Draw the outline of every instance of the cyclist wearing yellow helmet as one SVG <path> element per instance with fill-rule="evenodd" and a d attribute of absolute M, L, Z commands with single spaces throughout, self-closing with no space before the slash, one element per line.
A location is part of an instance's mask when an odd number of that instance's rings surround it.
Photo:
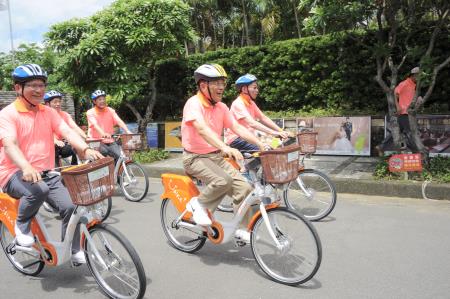
<path fill-rule="evenodd" d="M 182 134 L 182 144 L 184 149 L 183 162 L 186 173 L 199 179 L 207 185 L 197 197 L 191 199 L 186 207 L 193 213 L 194 221 L 201 225 L 210 225 L 211 221 L 205 209 L 214 211 L 220 203 L 224 196 L 228 194 L 232 196 L 234 204 L 238 206 L 247 195 L 251 192 L 252 188 L 242 175 L 228 163 L 224 159 L 224 155 L 239 160 L 243 159 L 241 153 L 225 144 L 222 140 L 223 129 L 228 128 L 244 139 L 251 143 L 257 144 L 260 150 L 264 150 L 264 145 L 250 132 L 234 120 L 227 106 L 221 102 L 226 85 L 227 74 L 221 66 L 216 64 L 203 64 L 194 73 L 195 80 L 199 91 L 186 102 L 183 111 L 183 117 L 181 130 Z M 237 235 L 242 231 L 238 230 Z"/>

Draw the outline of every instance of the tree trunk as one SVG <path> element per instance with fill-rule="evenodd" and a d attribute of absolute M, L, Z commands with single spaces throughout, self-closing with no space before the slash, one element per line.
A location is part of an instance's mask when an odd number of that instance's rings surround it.
<path fill-rule="evenodd" d="M 294 13 L 296 24 L 297 31 L 298 35 L 298 38 L 301 38 L 301 32 L 300 25 L 299 21 L 298 14 L 295 2 L 293 2 L 293 7 Z"/>
<path fill-rule="evenodd" d="M 244 30 L 246 45 L 249 46 L 251 45 L 251 42 L 249 32 L 249 28 L 248 24 L 247 15 L 245 4 L 245 0 L 241 0 L 243 16 L 244 26 Z"/>

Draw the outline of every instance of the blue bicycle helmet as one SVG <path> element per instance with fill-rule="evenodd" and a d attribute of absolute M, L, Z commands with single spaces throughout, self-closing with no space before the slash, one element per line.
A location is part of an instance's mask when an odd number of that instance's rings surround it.
<path fill-rule="evenodd" d="M 245 74 L 237 79 L 235 83 L 236 88 L 239 90 L 244 86 L 247 86 L 256 81 L 257 81 L 257 77 L 251 74 Z"/>
<path fill-rule="evenodd" d="M 102 90 L 95 90 L 91 95 L 91 100 L 94 100 L 101 96 L 106 96 L 106 92 Z"/>
<path fill-rule="evenodd" d="M 48 77 L 47 74 L 39 65 L 35 64 L 27 64 L 16 67 L 12 73 L 12 78 L 15 83 L 23 83 L 36 79 L 40 79 L 46 82 Z"/>
<path fill-rule="evenodd" d="M 55 98 L 62 98 L 63 95 L 59 92 L 55 90 L 48 91 L 50 92 L 45 93 L 44 98 L 44 102 L 49 102 Z"/>

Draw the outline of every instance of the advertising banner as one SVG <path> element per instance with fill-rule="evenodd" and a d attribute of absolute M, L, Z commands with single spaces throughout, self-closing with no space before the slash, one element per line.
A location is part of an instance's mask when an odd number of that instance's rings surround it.
<path fill-rule="evenodd" d="M 181 122 L 166 122 L 165 125 L 165 149 L 169 151 L 181 151 L 183 150 L 181 142 Z"/>
<path fill-rule="evenodd" d="M 450 156 L 450 115 L 418 115 L 417 117 L 419 132 L 421 139 L 423 143 L 428 149 L 431 156 L 441 155 L 446 156 Z"/>
<path fill-rule="evenodd" d="M 317 149 L 316 154 L 337 155 L 345 155 L 370 156 L 370 144 L 371 116 L 364 116 L 362 117 L 325 117 L 315 118 L 313 122 L 314 131 L 318 132 L 317 143 Z M 302 124 L 300 119 L 299 126 Z"/>

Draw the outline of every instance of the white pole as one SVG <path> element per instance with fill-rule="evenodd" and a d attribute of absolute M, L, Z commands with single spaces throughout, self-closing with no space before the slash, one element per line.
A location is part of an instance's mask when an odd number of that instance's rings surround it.
<path fill-rule="evenodd" d="M 15 66 L 15 55 L 13 39 L 12 21 L 11 14 L 10 4 L 10 0 L 6 0 L 8 10 L 9 20 L 10 38 L 11 47 L 11 51 L 13 66 Z"/>

